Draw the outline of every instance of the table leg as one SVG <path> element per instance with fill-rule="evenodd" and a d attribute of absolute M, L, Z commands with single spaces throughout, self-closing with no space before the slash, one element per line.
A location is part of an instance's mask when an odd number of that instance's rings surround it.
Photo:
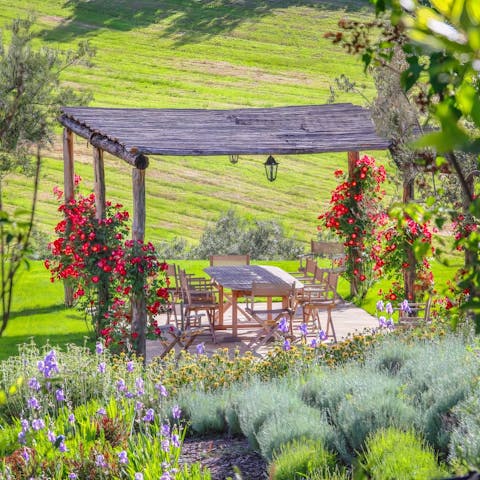
<path fill-rule="evenodd" d="M 232 307 L 231 305 L 232 311 L 232 335 L 233 337 L 237 337 L 238 333 L 238 314 L 237 307 L 239 291 L 233 291 L 232 289 Z"/>
<path fill-rule="evenodd" d="M 219 293 L 219 319 L 218 324 L 221 328 L 223 326 L 224 318 L 224 291 L 223 287 L 219 285 L 218 287 Z"/>

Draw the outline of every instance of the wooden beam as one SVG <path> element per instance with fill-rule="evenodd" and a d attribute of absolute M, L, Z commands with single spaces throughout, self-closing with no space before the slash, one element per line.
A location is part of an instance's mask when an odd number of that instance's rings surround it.
<path fill-rule="evenodd" d="M 133 216 L 132 237 L 134 241 L 144 241 L 146 217 L 145 192 L 145 170 L 133 169 L 132 175 L 133 195 Z M 132 318 L 131 331 L 136 337 L 134 342 L 137 355 L 142 357 L 145 364 L 146 356 L 146 329 L 147 315 L 145 294 L 143 293 L 135 294 L 131 298 L 132 306 Z"/>
<path fill-rule="evenodd" d="M 74 163 L 73 140 L 73 135 L 71 130 L 67 128 L 64 128 L 63 133 L 63 150 L 64 172 L 64 201 L 66 203 L 74 199 Z M 67 307 L 73 307 L 73 287 L 70 281 L 64 281 L 64 302 Z M 70 230 L 70 226 L 67 221 L 66 229 Z"/>
<path fill-rule="evenodd" d="M 347 156 L 348 154 L 348 168 L 349 176 L 351 179 L 354 175 L 354 172 L 356 164 L 360 157 L 358 151 L 348 151 Z"/>
<path fill-rule="evenodd" d="M 139 169 L 145 169 L 148 167 L 149 161 L 147 157 L 141 153 L 127 151 L 127 149 L 119 143 L 110 139 L 103 135 L 92 131 L 87 127 L 63 115 L 59 119 L 60 123 L 78 135 L 88 140 L 93 146 L 101 149 L 117 157 L 122 159 L 131 165 Z"/>
<path fill-rule="evenodd" d="M 97 219 L 101 219 L 105 218 L 106 200 L 106 194 L 105 179 L 104 166 L 103 151 L 95 146 L 93 151 L 94 169 L 94 191 L 95 195 L 96 217 Z"/>

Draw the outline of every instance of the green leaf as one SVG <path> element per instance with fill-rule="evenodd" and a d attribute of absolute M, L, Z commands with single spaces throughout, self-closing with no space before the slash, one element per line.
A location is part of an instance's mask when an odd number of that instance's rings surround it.
<path fill-rule="evenodd" d="M 426 200 L 426 205 L 430 207 L 434 205 L 436 201 L 436 198 L 433 196 L 429 196 Z"/>
<path fill-rule="evenodd" d="M 477 125 L 480 125 L 480 100 L 478 94 L 476 90 L 472 85 L 464 83 L 460 87 L 457 92 L 456 97 L 459 107 L 463 113 L 467 116 L 471 116 L 474 121 Z"/>
<path fill-rule="evenodd" d="M 0 391 L 0 405 L 4 405 L 7 401 L 7 395 L 5 391 L 1 390 Z"/>

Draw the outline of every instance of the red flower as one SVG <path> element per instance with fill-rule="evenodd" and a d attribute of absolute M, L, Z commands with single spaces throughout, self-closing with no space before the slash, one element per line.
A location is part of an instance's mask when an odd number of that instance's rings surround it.
<path fill-rule="evenodd" d="M 98 283 L 100 279 L 99 278 L 99 277 L 95 275 L 94 277 L 93 275 L 91 279 L 93 283 Z"/>

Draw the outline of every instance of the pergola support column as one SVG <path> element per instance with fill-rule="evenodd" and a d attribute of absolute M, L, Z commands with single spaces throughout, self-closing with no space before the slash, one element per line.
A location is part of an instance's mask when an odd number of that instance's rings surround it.
<path fill-rule="evenodd" d="M 64 201 L 67 203 L 74 199 L 74 163 L 73 140 L 73 132 L 68 128 L 63 128 L 63 150 L 64 172 Z M 73 287 L 69 281 L 64 281 L 64 302 L 67 307 L 73 307 Z M 67 231 L 72 227 L 67 223 L 66 227 Z"/>
<path fill-rule="evenodd" d="M 145 187 L 145 170 L 134 168 L 132 172 L 133 200 L 133 215 L 132 238 L 135 241 L 144 241 L 145 232 L 146 216 Z M 144 364 L 146 360 L 146 329 L 147 315 L 145 294 L 143 292 L 132 295 L 132 323 L 131 328 L 132 332 L 135 336 L 136 353 L 143 358 Z"/>
<path fill-rule="evenodd" d="M 94 182 L 96 219 L 101 220 L 105 218 L 106 208 L 106 197 L 105 178 L 104 167 L 103 150 L 97 147 L 93 147 Z M 104 316 L 107 311 L 106 308 L 109 303 L 109 282 L 107 278 L 103 278 L 98 284 L 98 301 L 96 317 L 96 327 L 97 333 L 99 335 L 105 321 Z"/>
<path fill-rule="evenodd" d="M 358 247 L 347 247 L 350 253 L 352 265 L 355 265 L 355 268 L 359 271 L 359 275 L 357 276 L 352 275 L 350 286 L 350 295 L 355 296 L 359 293 L 360 289 L 360 282 L 359 277 L 363 272 L 363 266 L 361 262 L 357 263 L 357 258 L 361 258 L 361 253 Z M 350 180 L 353 180 L 355 176 L 355 168 L 360 156 L 358 151 L 348 151 L 348 176 Z M 359 233 L 357 238 L 361 241 L 361 233 Z"/>

